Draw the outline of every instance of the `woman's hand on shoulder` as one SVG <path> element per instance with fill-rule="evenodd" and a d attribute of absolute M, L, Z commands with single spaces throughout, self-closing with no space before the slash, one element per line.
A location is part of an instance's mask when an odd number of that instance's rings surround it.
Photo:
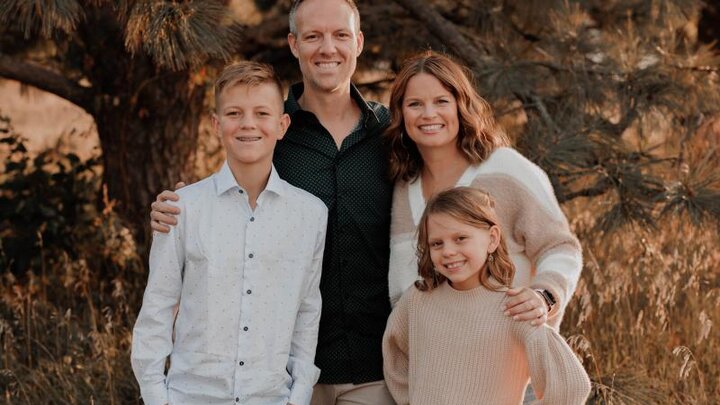
<path fill-rule="evenodd" d="M 547 306 L 543 297 L 537 292 L 527 287 L 509 289 L 505 294 L 509 297 L 506 303 L 506 309 L 504 314 L 511 317 L 517 321 L 529 321 L 533 326 L 541 325 L 547 322 L 548 318 L 548 313 Z"/>

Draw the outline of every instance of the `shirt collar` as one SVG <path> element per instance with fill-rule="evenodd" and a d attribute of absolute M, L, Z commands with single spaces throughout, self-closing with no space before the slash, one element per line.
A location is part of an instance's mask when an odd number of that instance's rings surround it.
<path fill-rule="evenodd" d="M 219 171 L 215 175 L 216 194 L 219 196 L 232 189 L 238 190 L 241 189 L 233 175 L 230 169 L 227 161 L 225 161 Z M 286 184 L 279 176 L 274 166 L 272 164 L 269 179 L 264 191 L 269 191 L 278 195 L 282 196 L 286 190 Z"/>
<path fill-rule="evenodd" d="M 285 112 L 289 114 L 293 119 L 295 113 L 299 111 L 304 111 L 298 102 L 298 100 L 304 92 L 304 84 L 302 81 L 291 86 L 288 92 L 288 95 L 285 104 Z M 351 83 L 350 86 L 350 93 L 352 98 L 363 112 L 363 116 L 367 119 L 373 119 L 377 123 L 381 123 L 375 111 L 365 99 L 355 85 Z"/>

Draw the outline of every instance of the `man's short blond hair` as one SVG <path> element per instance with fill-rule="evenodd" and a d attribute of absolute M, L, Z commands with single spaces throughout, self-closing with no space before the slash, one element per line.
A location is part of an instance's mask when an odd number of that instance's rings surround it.
<path fill-rule="evenodd" d="M 293 2 L 289 12 L 289 27 L 290 33 L 296 36 L 298 35 L 297 28 L 296 17 L 297 11 L 299 7 L 305 0 L 293 0 Z M 355 1 L 353 0 L 344 0 L 346 4 L 350 6 L 353 12 L 355 20 L 355 33 L 357 34 L 360 30 L 360 15 L 359 10 Z"/>
<path fill-rule="evenodd" d="M 224 89 L 238 85 L 256 86 L 262 84 L 268 83 L 276 87 L 282 104 L 283 97 L 283 88 L 282 83 L 272 67 L 268 64 L 250 61 L 240 61 L 227 65 L 216 80 L 214 88 L 215 94 L 215 108 L 218 109 L 220 96 Z"/>

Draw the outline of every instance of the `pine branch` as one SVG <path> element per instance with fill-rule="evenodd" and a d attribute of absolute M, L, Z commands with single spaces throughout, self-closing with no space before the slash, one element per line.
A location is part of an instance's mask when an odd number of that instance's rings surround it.
<path fill-rule="evenodd" d="M 93 114 L 92 97 L 91 91 L 69 80 L 62 75 L 47 68 L 34 63 L 20 60 L 4 54 L 0 53 L 0 77 L 15 80 L 25 84 L 31 85 L 45 91 L 49 92 L 69 101 L 84 109 L 92 115 Z"/>
<path fill-rule="evenodd" d="M 458 29 L 454 24 L 446 19 L 436 10 L 432 6 L 421 0 L 394 0 L 427 27 L 429 31 L 449 47 L 453 53 L 463 60 L 473 71 L 478 72 L 482 70 L 484 64 L 488 63 L 491 59 L 480 52 Z"/>

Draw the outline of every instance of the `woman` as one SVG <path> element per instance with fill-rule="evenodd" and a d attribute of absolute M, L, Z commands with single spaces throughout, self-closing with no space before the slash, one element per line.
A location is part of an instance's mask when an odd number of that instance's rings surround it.
<path fill-rule="evenodd" d="M 508 146 L 507 138 L 496 125 L 490 105 L 476 93 L 465 69 L 445 56 L 434 52 L 424 52 L 406 60 L 393 85 L 390 102 L 391 124 L 386 133 L 390 151 L 390 173 L 395 183 L 392 212 L 389 287 L 391 302 L 395 305 L 402 293 L 418 279 L 416 251 L 416 230 L 427 200 L 441 191 L 460 186 L 467 186 L 483 190 L 496 200 L 501 227 L 506 234 L 510 256 L 517 270 L 510 290 L 505 313 L 518 321 L 529 320 L 535 325 L 547 322 L 557 329 L 562 317 L 563 310 L 574 290 L 582 267 L 582 257 L 579 243 L 572 233 L 555 197 L 547 175 L 537 166 Z"/>

